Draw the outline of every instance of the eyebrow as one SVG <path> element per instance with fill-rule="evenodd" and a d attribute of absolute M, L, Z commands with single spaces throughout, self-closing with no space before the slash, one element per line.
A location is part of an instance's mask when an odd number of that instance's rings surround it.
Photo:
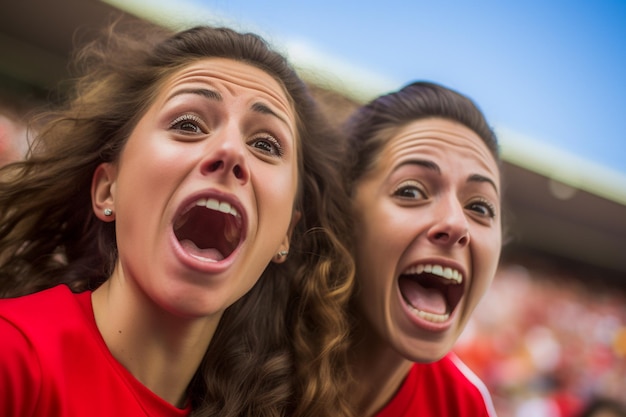
<path fill-rule="evenodd" d="M 478 174 L 473 174 L 472 176 L 471 174 L 467 181 L 470 182 L 489 183 L 494 189 L 497 195 L 499 195 L 499 192 L 497 187 L 494 181 L 491 179 L 482 175 Z"/>
<path fill-rule="evenodd" d="M 255 102 L 251 107 L 252 110 L 258 113 L 262 114 L 271 115 L 277 118 L 287 125 L 289 125 L 289 123 L 282 117 L 265 104 L 259 102 Z"/>
<path fill-rule="evenodd" d="M 423 167 L 433 171 L 437 173 L 437 174 L 441 174 L 441 170 L 439 166 L 435 163 L 431 161 L 427 160 L 417 159 L 412 159 L 401 162 L 394 170 L 395 171 L 406 165 L 415 165 Z"/>
<path fill-rule="evenodd" d="M 201 96 L 210 100 L 219 102 L 223 101 L 222 95 L 213 90 L 205 89 L 183 89 L 177 91 L 170 96 L 168 100 L 170 100 L 175 97 L 180 95 L 189 94 L 193 94 Z"/>
<path fill-rule="evenodd" d="M 182 89 L 172 94 L 169 98 L 170 99 L 177 96 L 187 94 L 193 94 L 198 95 L 213 101 L 222 102 L 223 98 L 219 92 L 213 90 L 207 89 Z M 256 102 L 251 105 L 251 110 L 257 113 L 267 115 L 271 115 L 277 118 L 289 126 L 289 123 L 282 117 L 265 104 L 260 102 Z"/>
<path fill-rule="evenodd" d="M 439 166 L 435 163 L 429 160 L 415 159 L 409 159 L 411 160 L 404 161 L 395 168 L 394 171 L 406 165 L 416 165 L 433 171 L 439 175 L 441 175 L 441 170 Z M 497 195 L 499 195 L 498 187 L 493 180 L 483 175 L 477 174 L 473 174 L 468 177 L 467 182 L 486 183 L 490 184 L 494 189 Z"/>

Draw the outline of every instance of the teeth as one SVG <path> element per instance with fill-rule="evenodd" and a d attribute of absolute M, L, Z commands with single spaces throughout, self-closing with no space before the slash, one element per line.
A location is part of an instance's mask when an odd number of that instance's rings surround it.
<path fill-rule="evenodd" d="M 408 308 L 416 315 L 428 321 L 435 323 L 439 323 L 447 321 L 451 315 L 449 313 L 441 314 L 436 314 L 419 310 L 408 304 Z"/>
<path fill-rule="evenodd" d="M 211 198 L 208 199 L 202 198 L 196 201 L 196 206 L 203 206 L 209 209 L 222 212 L 237 217 L 238 213 L 236 209 L 226 202 L 221 202 L 215 199 Z"/>
<path fill-rule="evenodd" d="M 218 210 L 223 213 L 229 214 L 231 210 L 231 205 L 225 202 L 223 202 L 219 204 L 219 206 Z"/>
<path fill-rule="evenodd" d="M 463 281 L 461 273 L 458 270 L 447 267 L 443 267 L 442 265 L 430 264 L 422 264 L 409 268 L 404 274 L 413 274 L 418 275 L 424 273 L 424 272 L 433 274 L 454 282 L 459 284 Z"/>

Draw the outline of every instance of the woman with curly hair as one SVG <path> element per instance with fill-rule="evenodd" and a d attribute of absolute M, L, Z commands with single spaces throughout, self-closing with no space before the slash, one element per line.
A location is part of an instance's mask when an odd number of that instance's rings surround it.
<path fill-rule="evenodd" d="M 176 33 L 151 26 L 125 33 L 112 27 L 107 36 L 85 47 L 76 57 L 80 74 L 65 106 L 42 116 L 35 129 L 39 134 L 27 158 L 0 170 L 0 294 L 7 299 L 0 300 L 0 414 L 4 416 L 183 416 L 338 416 L 348 412 L 345 400 L 340 394 L 346 388 L 346 324 L 342 311 L 351 290 L 353 270 L 351 258 L 337 237 L 348 232 L 342 211 L 347 206 L 337 170 L 340 143 L 324 121 L 305 86 L 289 63 L 257 36 L 224 28 L 198 27 Z"/>

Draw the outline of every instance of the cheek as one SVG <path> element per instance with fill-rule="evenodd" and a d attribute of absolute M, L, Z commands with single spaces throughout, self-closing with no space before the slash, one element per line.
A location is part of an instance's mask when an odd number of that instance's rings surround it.
<path fill-rule="evenodd" d="M 367 263 L 373 267 L 384 268 L 388 274 L 390 268 L 395 269 L 397 261 L 410 243 L 414 231 L 412 219 L 408 216 L 408 212 L 399 207 L 385 197 L 368 198 L 365 191 L 362 198 L 355 200 L 356 212 L 356 242 L 361 263 Z"/>
<path fill-rule="evenodd" d="M 474 278 L 476 282 L 473 283 L 474 289 L 476 293 L 476 298 L 480 299 L 488 289 L 495 275 L 500 255 L 501 246 L 500 241 L 494 234 L 482 238 L 482 242 L 486 242 L 476 249 L 477 254 L 474 261 L 476 266 Z"/>
<path fill-rule="evenodd" d="M 376 242 L 380 239 L 380 232 L 377 227 L 379 223 L 374 221 L 366 215 L 369 213 L 360 212 L 356 215 L 355 230 L 355 254 L 356 267 L 359 274 L 365 276 L 379 265 L 379 260 L 377 256 L 378 252 L 376 250 L 377 246 Z"/>
<path fill-rule="evenodd" d="M 485 262 L 488 266 L 490 278 L 489 283 L 493 279 L 499 262 L 502 246 L 502 239 L 501 228 L 498 228 L 491 233 L 485 238 L 485 242 L 487 242 L 483 251 L 484 251 Z"/>
<path fill-rule="evenodd" d="M 124 149 L 120 161 L 120 176 L 124 180 L 121 184 L 127 188 L 131 188 L 131 194 L 135 191 L 141 193 L 149 193 L 151 188 L 161 189 L 167 184 L 174 181 L 174 177 L 185 159 L 175 147 L 168 147 L 164 141 L 156 140 L 146 140 L 144 136 L 131 136 Z"/>
<path fill-rule="evenodd" d="M 288 197 L 294 200 L 298 185 L 299 172 L 298 167 L 297 160 L 292 158 L 281 162 L 277 165 L 269 164 L 250 155 L 247 161 L 252 176 L 264 182 L 266 187 L 271 190 L 272 194 L 279 196 Z"/>
<path fill-rule="evenodd" d="M 297 190 L 297 179 L 295 175 L 289 173 L 281 176 L 267 176 L 266 178 L 262 178 L 263 186 L 267 190 L 268 194 L 272 196 L 275 201 L 289 202 L 291 207 L 295 201 Z"/>
<path fill-rule="evenodd" d="M 290 168 L 278 169 L 274 166 L 269 166 L 260 164 L 256 164 L 251 167 L 253 175 L 254 198 L 256 201 L 260 224 L 259 226 L 265 228 L 263 224 L 267 223 L 277 235 L 281 235 L 281 239 L 287 231 L 292 218 L 293 210 L 297 192 L 297 178 Z"/>
<path fill-rule="evenodd" d="M 366 267 L 363 270 L 357 273 L 358 288 L 357 297 L 357 302 L 358 308 L 363 316 L 367 318 L 370 323 L 375 323 L 381 317 L 386 317 L 385 308 L 387 295 L 389 292 L 388 286 L 383 276 L 379 274 L 372 268 L 368 268 L 367 265 L 361 265 Z M 377 266 L 375 259 L 370 267 Z"/>
<path fill-rule="evenodd" d="M 147 158 L 139 158 L 136 154 L 131 158 L 126 158 L 121 162 L 118 180 L 116 186 L 115 209 L 119 214 L 116 225 L 119 229 L 119 235 L 133 240 L 136 245 L 146 245 L 155 238 L 147 233 L 163 227 L 165 210 L 172 210 L 168 203 L 173 191 L 181 180 L 181 160 L 177 163 L 167 159 L 158 159 L 152 158 L 153 153 L 146 153 Z"/>
<path fill-rule="evenodd" d="M 378 304 L 387 297 L 390 291 L 394 288 L 395 276 L 398 260 L 402 252 L 401 238 L 397 234 L 397 230 L 392 227 L 389 222 L 380 216 L 381 212 L 376 210 L 381 206 L 369 206 L 366 213 L 362 213 L 357 217 L 356 248 L 356 261 L 357 277 L 359 281 L 361 302 L 364 306 Z"/>
<path fill-rule="evenodd" d="M 115 205 L 122 204 L 129 212 L 139 212 L 143 211 L 143 215 L 149 216 L 158 212 L 157 208 L 162 208 L 180 180 L 179 176 L 180 166 L 177 170 L 174 164 L 168 165 L 156 160 L 135 160 L 124 161 L 125 165 L 121 166 L 117 187 L 119 198 Z"/>
<path fill-rule="evenodd" d="M 266 194 L 270 204 L 282 213 L 287 211 L 291 212 L 295 202 L 296 198 L 298 184 L 297 177 L 297 173 L 290 170 L 283 170 L 261 169 L 256 172 L 262 175 L 256 175 L 258 179 L 257 183 L 258 187 L 262 187 L 262 191 Z"/>
<path fill-rule="evenodd" d="M 397 264 L 412 243 L 420 233 L 421 228 L 418 217 L 412 212 L 399 207 L 388 201 L 384 200 L 376 203 L 364 206 L 364 214 L 358 222 L 357 242 L 365 248 L 362 252 L 364 259 L 375 257 L 388 268 L 396 268 Z"/>

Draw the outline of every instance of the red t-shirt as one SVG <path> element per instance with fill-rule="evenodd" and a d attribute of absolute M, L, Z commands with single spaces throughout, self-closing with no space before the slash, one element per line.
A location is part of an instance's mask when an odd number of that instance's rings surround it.
<path fill-rule="evenodd" d="M 466 367 L 456 355 L 450 354 L 439 361 L 428 364 L 414 364 L 398 392 L 392 399 L 375 417 L 496 417 L 490 395 L 481 380 Z"/>
<path fill-rule="evenodd" d="M 111 355 L 96 326 L 91 303 L 91 292 L 73 294 L 67 286 L 60 285 L 51 289 L 23 297 L 0 300 L 0 417 L 76 416 L 103 417 L 143 416 L 160 417 L 181 417 L 190 415 L 190 408 L 178 409 L 159 397 L 142 384 Z"/>

